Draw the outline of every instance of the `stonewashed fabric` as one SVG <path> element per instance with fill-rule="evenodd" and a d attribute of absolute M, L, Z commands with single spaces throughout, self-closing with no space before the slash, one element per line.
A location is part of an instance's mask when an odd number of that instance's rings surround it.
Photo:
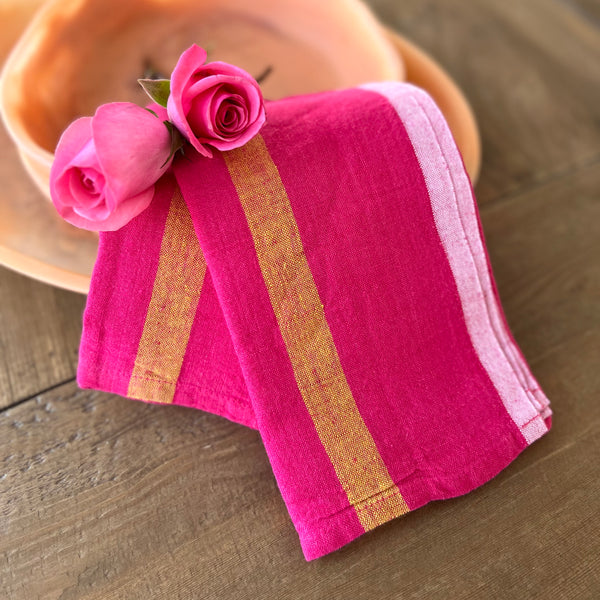
<path fill-rule="evenodd" d="M 150 207 L 122 230 L 103 234 L 85 314 L 78 376 L 79 384 L 150 402 L 185 405 L 219 414 L 260 431 L 273 470 L 308 561 L 327 554 L 383 523 L 432 501 L 462 495 L 490 480 L 550 427 L 551 409 L 509 331 L 491 273 L 470 182 L 446 122 L 429 96 L 409 84 L 384 83 L 268 103 L 266 127 L 244 147 L 208 158 L 190 154 L 176 163 L 172 174 L 164 178 Z"/>

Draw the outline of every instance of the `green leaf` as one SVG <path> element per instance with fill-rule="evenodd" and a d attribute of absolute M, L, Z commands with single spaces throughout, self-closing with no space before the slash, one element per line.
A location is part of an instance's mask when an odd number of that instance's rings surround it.
<path fill-rule="evenodd" d="M 167 103 L 170 93 L 170 79 L 138 79 L 138 82 L 150 98 L 160 106 L 167 107 Z"/>

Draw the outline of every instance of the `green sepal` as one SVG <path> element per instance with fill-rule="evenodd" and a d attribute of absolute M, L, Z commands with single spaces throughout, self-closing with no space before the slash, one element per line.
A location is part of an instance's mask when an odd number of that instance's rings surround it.
<path fill-rule="evenodd" d="M 171 138 L 171 146 L 170 153 L 168 157 L 161 167 L 161 168 L 168 164 L 174 156 L 179 150 L 183 148 L 185 141 L 184 137 L 179 131 L 172 123 L 168 121 L 164 121 L 165 125 L 169 131 Z"/>
<path fill-rule="evenodd" d="M 167 107 L 167 103 L 170 93 L 170 79 L 138 79 L 138 82 L 150 98 L 160 106 Z"/>

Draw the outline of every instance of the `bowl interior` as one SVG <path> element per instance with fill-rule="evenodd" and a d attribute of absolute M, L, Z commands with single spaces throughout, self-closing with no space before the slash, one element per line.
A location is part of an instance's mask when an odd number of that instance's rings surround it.
<path fill-rule="evenodd" d="M 344 0 L 255 0 L 251 2 L 235 0 L 57 0 L 46 6 L 16 49 L 5 71 L 3 86 L 3 108 L 13 135 L 25 153 L 43 155 L 52 152 L 62 131 L 76 117 L 93 114 L 99 104 L 114 101 L 130 101 L 145 105 L 148 99 L 135 80 L 149 75 L 168 76 L 182 51 L 194 42 L 208 49 L 210 60 L 222 60 L 237 64 L 258 78 L 264 75 L 262 86 L 266 98 L 273 99 L 297 94 L 352 86 L 368 80 L 398 78 L 402 76 L 401 60 L 379 29 L 375 20 L 361 4 Z"/>

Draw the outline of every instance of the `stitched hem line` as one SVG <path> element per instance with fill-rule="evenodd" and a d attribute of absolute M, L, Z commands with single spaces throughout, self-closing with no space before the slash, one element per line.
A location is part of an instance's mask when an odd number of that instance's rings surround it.
<path fill-rule="evenodd" d="M 205 387 L 186 381 L 171 381 L 160 378 L 146 377 L 131 374 L 127 369 L 114 369 L 110 371 L 112 378 L 127 379 L 135 378 L 154 382 L 158 385 L 176 386 L 190 397 L 195 397 L 201 392 L 205 397 L 216 402 L 215 408 L 220 411 L 215 413 L 215 409 L 206 407 L 206 403 L 199 401 L 197 407 L 220 416 L 234 420 L 255 428 L 256 419 L 253 411 L 244 400 L 223 390 L 217 391 L 213 388 Z M 116 394 L 134 400 L 163 405 L 166 403 L 149 398 L 133 398 L 114 389 L 114 384 L 110 385 L 103 379 L 95 376 L 86 381 L 86 386 L 94 387 L 106 392 Z M 233 405 L 234 410 L 227 410 L 228 403 Z M 183 405 L 177 402 L 169 404 Z M 96 352 L 93 357 L 98 357 Z M 79 382 L 79 372 L 77 378 Z M 197 406 L 192 405 L 193 409 Z"/>

